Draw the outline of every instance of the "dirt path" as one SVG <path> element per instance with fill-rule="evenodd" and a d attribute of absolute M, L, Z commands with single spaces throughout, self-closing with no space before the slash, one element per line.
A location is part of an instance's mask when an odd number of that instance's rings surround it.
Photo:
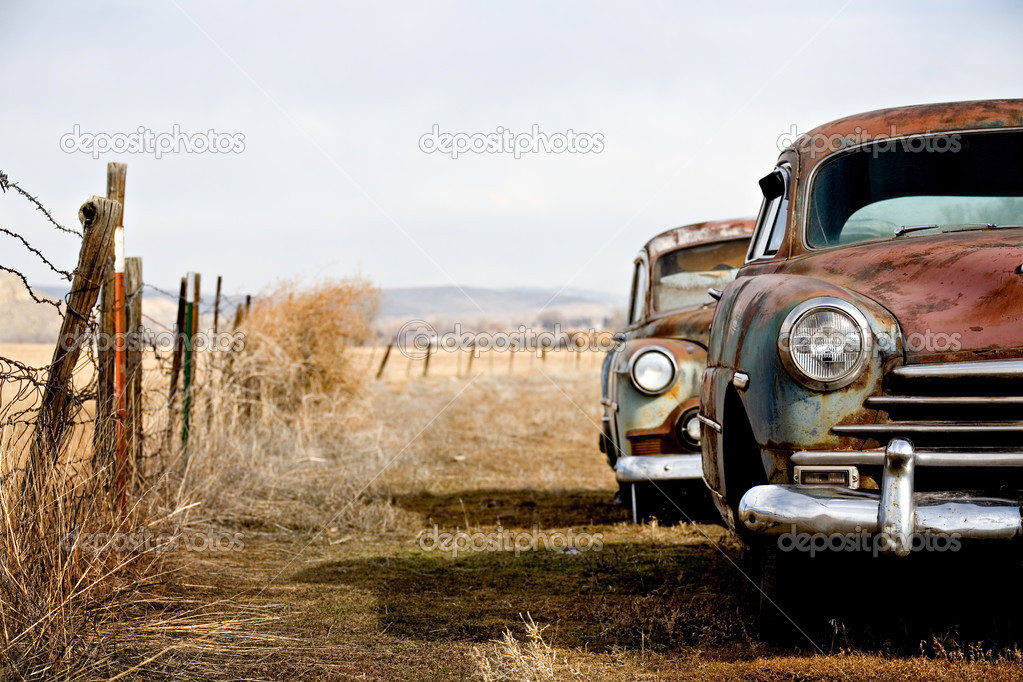
<path fill-rule="evenodd" d="M 387 502 L 404 521 L 381 532 L 332 525 L 326 509 L 322 535 L 313 528 L 290 528 L 287 517 L 246 530 L 244 551 L 191 555 L 180 586 L 189 596 L 257 605 L 279 616 L 267 631 L 282 639 L 261 661 L 256 655 L 239 665 L 239 676 L 275 679 L 455 680 L 477 677 L 487 664 L 510 679 L 1016 679 L 1022 672 L 1017 662 L 992 660 L 1006 656 L 948 638 L 942 646 L 914 640 L 860 642 L 836 623 L 830 635 L 794 649 L 771 648 L 756 637 L 756 592 L 741 568 L 738 549 L 722 528 L 713 525 L 633 526 L 612 502 L 614 480 L 596 448 L 596 392 L 590 377 L 560 376 L 486 379 L 468 388 L 450 379 L 374 387 L 378 419 L 396 419 L 388 410 L 398 392 L 433 416 L 426 429 L 374 483 L 366 496 Z M 326 464 L 317 474 L 322 486 L 345 473 Z M 542 626 L 545 648 L 527 637 L 529 619 Z M 509 629 L 520 645 L 494 644 Z"/>

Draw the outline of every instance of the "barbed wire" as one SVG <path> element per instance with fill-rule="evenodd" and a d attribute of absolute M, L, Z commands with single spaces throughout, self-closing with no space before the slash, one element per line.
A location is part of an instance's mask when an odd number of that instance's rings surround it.
<path fill-rule="evenodd" d="M 8 176 L 2 171 L 0 171 L 0 190 L 6 193 L 7 189 L 12 189 L 32 203 L 37 209 L 41 211 L 50 223 L 59 230 L 82 237 L 84 236 L 81 231 L 65 227 L 56 222 L 51 214 L 41 203 L 38 199 L 23 189 L 15 182 L 10 182 Z"/>

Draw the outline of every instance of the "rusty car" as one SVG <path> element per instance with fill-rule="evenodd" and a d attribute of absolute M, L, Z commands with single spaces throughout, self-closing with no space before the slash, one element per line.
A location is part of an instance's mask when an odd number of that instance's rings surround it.
<path fill-rule="evenodd" d="M 603 418 L 599 449 L 606 454 L 619 485 L 618 500 L 630 509 L 635 522 L 654 516 L 663 521 L 673 521 L 699 512 L 700 506 L 711 509 L 703 482 L 700 458 L 699 377 L 706 364 L 706 345 L 714 301 L 707 293 L 708 287 L 721 288 L 730 281 L 744 260 L 753 226 L 753 220 L 723 220 L 687 225 L 666 231 L 647 241 L 634 260 L 626 328 L 604 360 L 602 375 Z"/>
<path fill-rule="evenodd" d="M 874 553 L 900 558 L 927 547 L 927 538 L 951 538 L 987 547 L 1008 546 L 1023 535 L 1023 160 L 1023 100 L 992 100 L 889 108 L 842 119 L 806 132 L 781 151 L 773 171 L 759 182 L 764 197 L 746 262 L 720 296 L 712 324 L 701 394 L 703 472 L 723 520 L 760 559 L 764 596 L 771 601 L 789 599 L 807 565 L 790 546 L 794 537 L 867 538 Z"/>

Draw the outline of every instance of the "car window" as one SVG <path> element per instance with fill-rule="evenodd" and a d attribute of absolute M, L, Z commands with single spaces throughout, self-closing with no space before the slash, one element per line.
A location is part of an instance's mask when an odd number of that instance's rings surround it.
<path fill-rule="evenodd" d="M 819 248 L 871 240 L 893 238 L 900 227 L 935 225 L 935 229 L 982 224 L 1023 224 L 1023 172 L 1019 161 L 1023 156 L 1023 132 L 972 133 L 915 138 L 904 144 L 869 145 L 838 156 L 821 167 L 812 179 L 806 237 L 808 245 Z M 928 231 L 915 231 L 908 234 L 920 234 Z"/>
<path fill-rule="evenodd" d="M 628 321 L 630 325 L 644 318 L 647 288 L 647 268 L 646 261 L 642 259 L 638 259 L 635 264 L 630 302 L 629 315 Z"/>
<path fill-rule="evenodd" d="M 653 311 L 660 312 L 697 306 L 711 301 L 707 293 L 707 288 L 721 288 L 734 279 L 738 268 L 743 264 L 748 242 L 744 239 L 739 239 L 678 249 L 661 255 L 655 263 L 651 292 Z"/>
<path fill-rule="evenodd" d="M 784 239 L 788 213 L 789 182 L 790 172 L 788 164 L 783 164 L 775 169 L 772 173 L 760 180 L 763 199 L 757 220 L 755 231 L 746 258 L 747 262 L 775 255 Z"/>

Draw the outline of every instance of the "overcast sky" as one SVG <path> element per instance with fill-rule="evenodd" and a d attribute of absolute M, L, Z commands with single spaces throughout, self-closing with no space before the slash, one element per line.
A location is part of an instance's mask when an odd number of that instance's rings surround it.
<path fill-rule="evenodd" d="M 778 136 L 863 110 L 927 102 L 1023 96 L 1023 4 L 1011 2 L 598 3 L 503 2 L 455 3 L 203 2 L 160 0 L 153 2 L 5 2 L 0 10 L 1 104 L 0 170 L 42 199 L 63 223 L 77 225 L 77 208 L 88 196 L 105 192 L 105 163 L 128 162 L 126 229 L 129 255 L 143 256 L 146 280 L 172 290 L 187 269 L 211 278 L 221 273 L 231 293 L 255 292 L 280 277 L 362 275 L 385 287 L 439 285 L 572 287 L 626 293 L 630 260 L 644 241 L 659 231 L 688 222 L 753 214 L 759 205 L 756 181 L 776 160 Z M 435 126 L 447 133 L 529 132 L 534 124 L 547 135 L 572 130 L 602 136 L 600 153 L 466 154 L 458 158 L 420 151 L 420 138 Z M 101 154 L 62 151 L 60 141 L 77 127 L 82 133 L 184 132 L 233 134 L 243 148 L 227 153 Z M 38 215 L 8 195 L 0 197 L 0 225 L 23 233 L 66 266 L 72 267 L 78 245 L 46 228 Z M 28 269 L 28 258 L 9 240 L 1 245 L 4 264 Z"/>

